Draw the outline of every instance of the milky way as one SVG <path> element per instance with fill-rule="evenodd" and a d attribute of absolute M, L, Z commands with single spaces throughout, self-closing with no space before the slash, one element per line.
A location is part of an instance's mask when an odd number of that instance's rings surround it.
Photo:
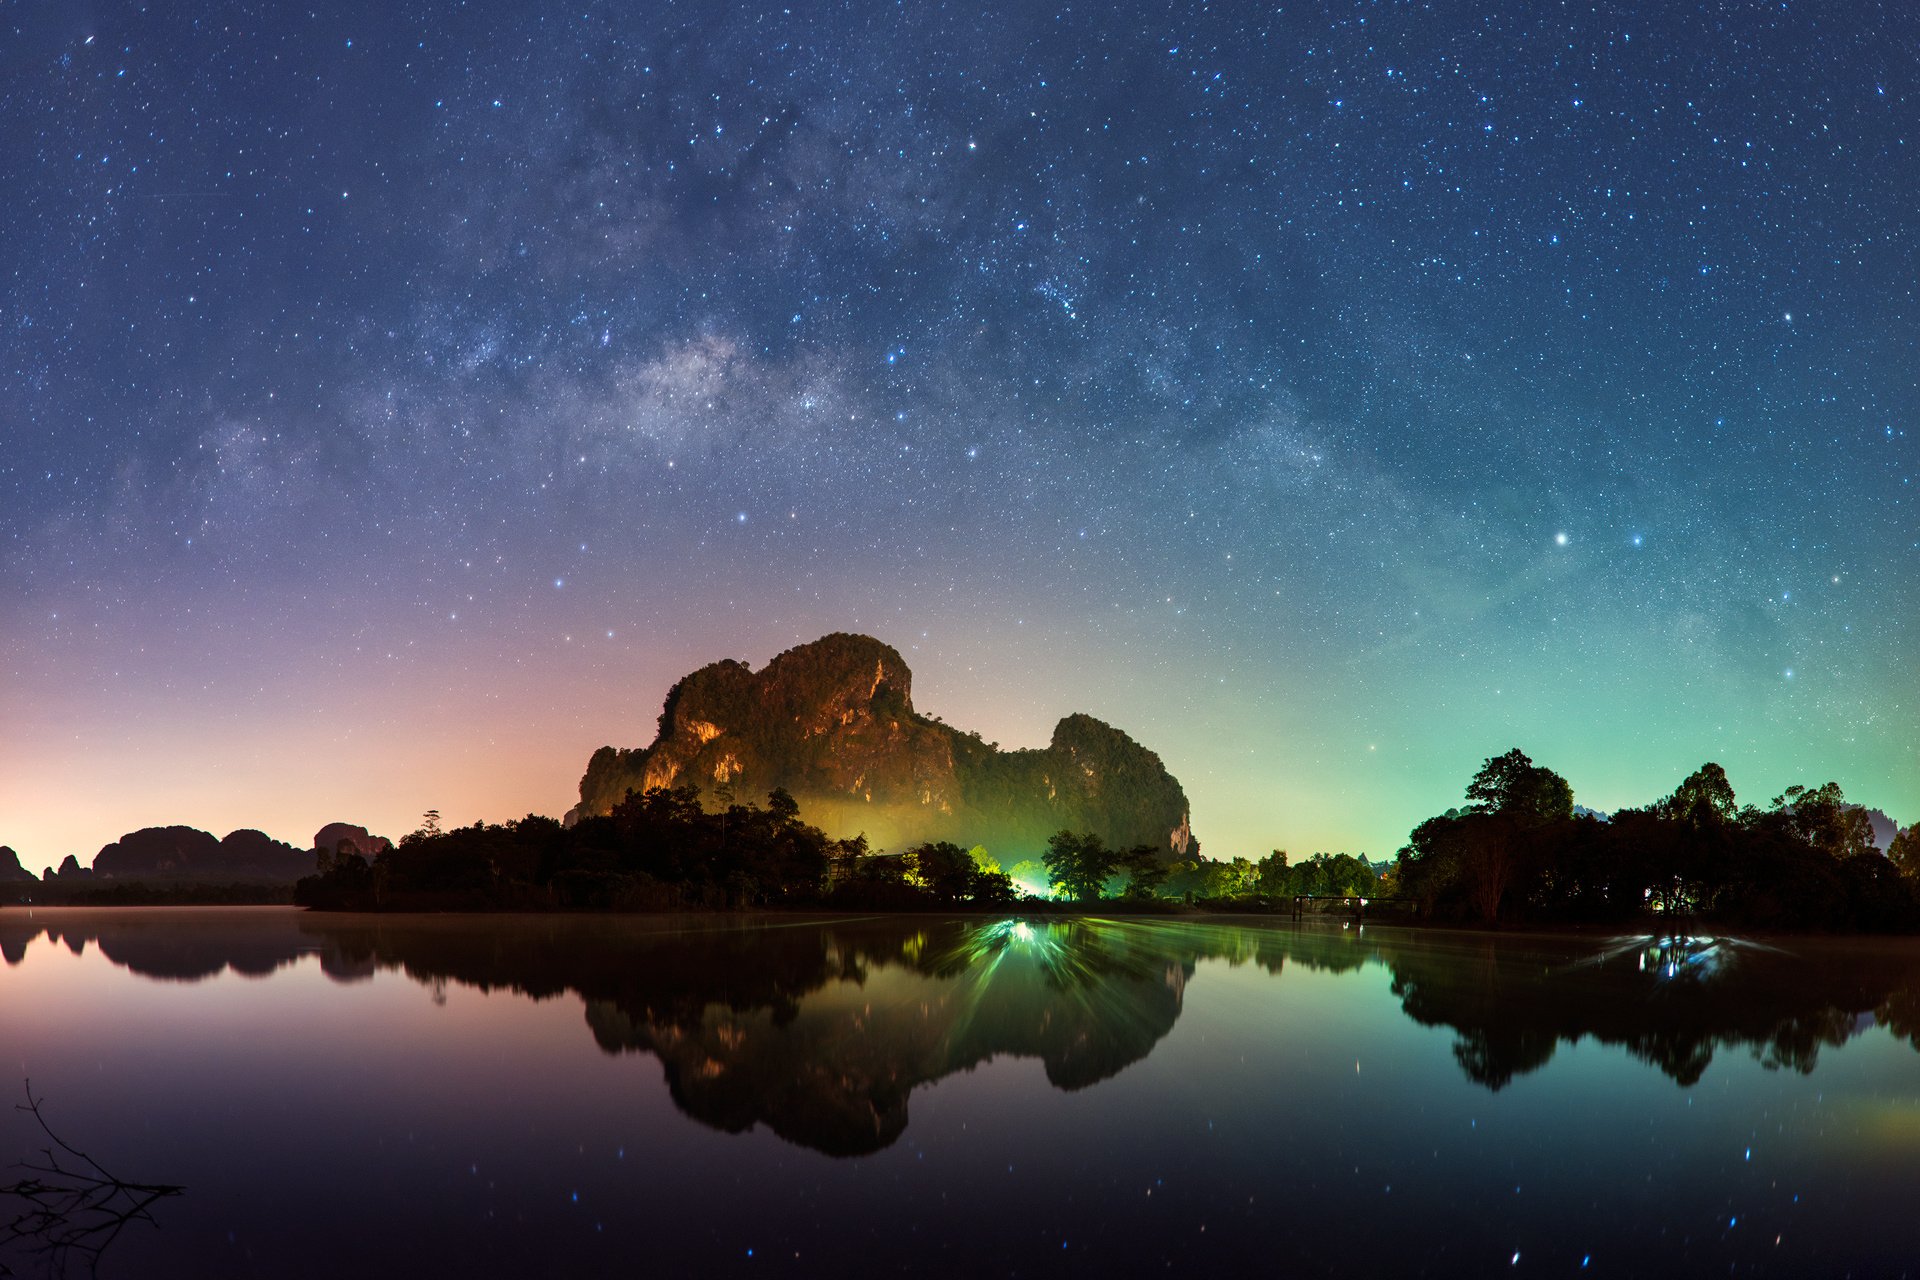
<path fill-rule="evenodd" d="M 1601 810 L 1655 799 L 1705 759 L 1724 764 L 1744 802 L 1833 777 L 1857 800 L 1920 820 L 1920 501 L 1916 501 L 1916 76 L 1920 14 L 1902 4 L 1113 6 L 526 4 L 14 5 L 0 56 L 5 302 L 0 321 L 1 836 L 34 868 L 151 823 L 262 827 L 297 844 L 334 818 L 401 833 L 430 805 L 458 822 L 562 811 L 593 747 L 645 743 L 670 680 L 722 655 L 753 662 L 834 629 L 872 632 L 906 654 L 920 708 L 1011 745 L 1039 745 L 1060 714 L 1088 710 L 1153 746 L 1187 788 L 1208 854 L 1394 850 L 1415 820 L 1453 804 L 1481 758 L 1518 744 Z"/>

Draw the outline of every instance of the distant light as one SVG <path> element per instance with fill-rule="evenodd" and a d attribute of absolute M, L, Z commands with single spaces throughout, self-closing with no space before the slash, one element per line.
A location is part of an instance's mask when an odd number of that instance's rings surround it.
<path fill-rule="evenodd" d="M 1558 532 L 1555 536 L 1555 544 L 1563 547 L 1569 544 L 1569 537 L 1567 533 L 1563 532 Z"/>
<path fill-rule="evenodd" d="M 554 589 L 560 589 L 564 587 L 564 578 L 560 578 L 556 577 L 553 582 Z"/>

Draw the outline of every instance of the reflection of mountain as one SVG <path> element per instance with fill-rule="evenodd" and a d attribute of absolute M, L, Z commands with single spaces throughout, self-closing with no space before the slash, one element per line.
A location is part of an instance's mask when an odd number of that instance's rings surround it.
<path fill-rule="evenodd" d="M 30 912 L 17 908 L 0 912 L 0 954 L 9 965 L 22 962 L 28 942 L 41 935 L 79 955 L 91 944 L 114 963 L 149 978 L 196 982 L 229 970 L 248 977 L 265 977 L 316 948 L 294 927 L 295 915 L 284 908 L 45 910 Z"/>
<path fill-rule="evenodd" d="M 435 989 L 449 982 L 534 996 L 578 995 L 594 1040 L 608 1053 L 648 1052 L 660 1059 L 673 1100 L 694 1119 L 731 1133 L 763 1124 L 792 1142 L 844 1156 L 884 1149 L 905 1130 L 912 1089 L 1003 1055 L 1039 1059 L 1051 1084 L 1068 1091 L 1096 1084 L 1146 1057 L 1174 1025 L 1198 959 L 1218 959 L 1282 973 L 1288 965 L 1335 974 L 1383 964 L 1406 1016 L 1456 1032 L 1454 1054 L 1467 1078 L 1494 1090 L 1548 1063 L 1560 1045 L 1590 1037 L 1649 1063 L 1685 1086 L 1697 1082 L 1720 1049 L 1743 1048 L 1768 1065 L 1813 1071 L 1819 1051 L 1878 1023 L 1920 1048 L 1920 952 L 1909 946 L 1807 939 L 1775 947 L 1720 940 L 1518 938 L 1405 930 L 1063 920 L 1059 921 L 598 916 L 432 917 L 308 915 L 273 908 L 0 912 L 0 956 L 17 965 L 36 936 L 80 953 L 89 946 L 136 973 L 165 980 L 269 974 L 311 952 L 334 979 L 349 983 L 389 969 Z"/>
<path fill-rule="evenodd" d="M 1155 945 L 1149 932 L 1084 921 L 1038 924 L 1004 921 L 991 925 L 945 922 L 866 939 L 833 933 L 838 973 L 791 1007 L 737 1007 L 713 1002 L 696 1011 L 593 999 L 587 1015 L 599 1043 L 610 1051 L 644 1049 L 660 1057 L 677 1104 L 716 1128 L 740 1132 L 762 1122 L 784 1138 L 834 1154 L 863 1154 L 889 1145 L 907 1126 L 907 1098 L 913 1088 L 1004 1054 L 1041 1059 L 1050 1082 L 1063 1089 L 1086 1088 L 1146 1056 L 1176 1021 L 1192 960 Z"/>
<path fill-rule="evenodd" d="M 428 986 L 451 982 L 542 997 L 578 994 L 595 1041 L 609 1053 L 645 1051 L 660 1058 L 675 1103 L 702 1123 L 734 1133 L 762 1124 L 792 1141 L 834 1154 L 862 1154 L 888 1146 L 906 1126 L 908 1096 L 915 1087 L 1003 1055 L 1040 1058 L 1050 1082 L 1063 1089 L 1085 1088 L 1144 1058 L 1175 1023 L 1196 953 L 1189 932 L 1098 921 L 754 920 L 713 917 L 354 917 L 261 910 L 0 912 L 0 953 L 15 964 L 39 934 L 80 954 L 90 944 L 115 963 L 160 980 L 199 980 L 224 972 L 263 975 L 316 951 L 326 972 L 344 982 L 395 969 Z"/>
<path fill-rule="evenodd" d="M 609 1052 L 646 1051 L 660 1058 L 673 1099 L 687 1114 L 724 1131 L 743 1131 L 761 1123 L 792 1141 L 834 1154 L 859 1154 L 886 1147 L 905 1129 L 911 1089 L 1003 1054 L 1040 1058 L 1057 1087 L 1084 1088 L 1145 1056 L 1176 1020 L 1193 952 L 1172 947 L 1152 929 L 1096 922 L 854 921 L 747 928 L 674 920 L 672 933 L 642 922 L 587 918 L 490 921 L 484 930 L 460 922 L 366 921 L 313 916 L 300 922 L 332 954 L 405 970 L 418 981 L 451 980 L 542 995 L 565 990 L 581 995 L 595 1040 Z"/>

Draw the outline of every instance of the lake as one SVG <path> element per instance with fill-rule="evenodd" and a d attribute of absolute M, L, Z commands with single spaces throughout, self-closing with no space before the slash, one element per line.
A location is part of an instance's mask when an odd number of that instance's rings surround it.
<path fill-rule="evenodd" d="M 26 1079 L 57 1137 L 127 1183 L 180 1185 L 109 1241 L 104 1231 L 76 1242 L 65 1273 L 118 1277 L 731 1274 L 1039 1274 L 1900 1275 L 1920 1261 L 1920 945 L 1872 941 L 1499 936 L 1244 918 L 1166 921 L 1120 919 L 322 916 L 280 909 L 83 910 L 0 910 L 0 1090 L 23 1102 Z M 40 1221 L 0 1254 L 17 1275 L 43 1274 L 49 1257 L 30 1253 L 107 1219 Z M 45 1161 L 32 1113 L 0 1112 L 0 1163 Z M 0 1223 L 17 1220 L 25 1201 L 0 1196 Z"/>

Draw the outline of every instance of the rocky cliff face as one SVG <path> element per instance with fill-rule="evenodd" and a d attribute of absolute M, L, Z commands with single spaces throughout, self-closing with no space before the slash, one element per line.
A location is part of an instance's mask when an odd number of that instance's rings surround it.
<path fill-rule="evenodd" d="M 669 691 L 653 744 L 632 751 L 603 746 L 589 762 L 570 821 L 608 813 L 631 790 L 692 785 L 712 804 L 728 795 L 757 803 L 778 786 L 796 797 L 805 819 L 840 837 L 864 832 L 876 849 L 897 849 L 929 839 L 983 844 L 1005 863 L 1038 854 L 1049 834 L 1062 828 L 1097 832 L 1120 848 L 1146 843 L 1172 855 L 1192 848 L 1186 797 L 1158 757 L 1124 733 L 1086 715 L 1060 720 L 1046 749 L 1006 751 L 913 711 L 910 672 L 898 651 L 868 636 L 836 634 L 782 653 L 758 672 L 737 661 L 716 662 L 683 678 Z"/>

